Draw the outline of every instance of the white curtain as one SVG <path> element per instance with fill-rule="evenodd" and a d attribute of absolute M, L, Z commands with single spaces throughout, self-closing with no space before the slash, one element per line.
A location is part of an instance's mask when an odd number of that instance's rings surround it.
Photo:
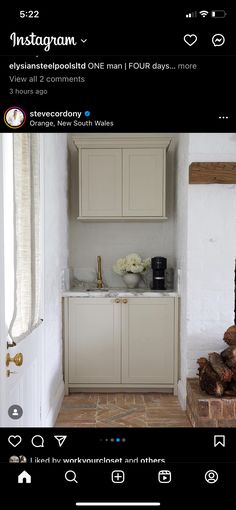
<path fill-rule="evenodd" d="M 14 311 L 10 327 L 9 333 L 13 341 L 18 341 L 22 339 L 26 336 L 41 322 L 39 317 L 40 307 L 40 205 L 40 143 L 39 134 L 19 133 L 13 134 L 13 162 L 14 184 L 14 229 L 15 269 L 15 288 Z"/>

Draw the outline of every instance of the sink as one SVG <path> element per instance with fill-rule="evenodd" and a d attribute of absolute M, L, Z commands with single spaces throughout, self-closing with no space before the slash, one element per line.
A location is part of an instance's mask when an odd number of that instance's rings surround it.
<path fill-rule="evenodd" d="M 98 293 L 102 292 L 106 292 L 109 291 L 109 288 L 104 288 L 106 287 L 100 288 L 96 288 L 92 287 L 94 288 L 86 288 L 86 291 Z"/>
<path fill-rule="evenodd" d="M 95 290 L 87 291 L 87 294 L 85 294 L 89 297 L 108 297 L 109 295 L 109 290 L 103 291 L 100 290 L 102 289 L 99 289 Z"/>
<path fill-rule="evenodd" d="M 74 292 L 81 297 L 104 297 L 102 298 L 109 297 L 113 298 L 120 297 L 131 297 L 136 294 L 141 296 L 150 297 L 162 296 L 166 292 L 172 292 L 174 291 L 157 291 L 149 289 L 142 288 L 134 289 L 123 288 L 117 287 L 104 287 L 100 289 L 95 287 L 89 287 L 89 286 L 82 289 L 75 287 L 71 289 L 71 292 Z"/>

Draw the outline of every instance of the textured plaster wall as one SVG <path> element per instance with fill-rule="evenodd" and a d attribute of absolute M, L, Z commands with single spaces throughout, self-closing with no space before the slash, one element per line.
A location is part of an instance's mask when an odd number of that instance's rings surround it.
<path fill-rule="evenodd" d="M 186 389 L 186 377 L 196 376 L 197 370 L 197 358 L 201 356 L 207 356 L 208 352 L 224 349 L 223 334 L 226 328 L 233 323 L 234 297 L 234 260 L 236 256 L 236 185 L 188 185 L 189 164 L 194 161 L 236 161 L 236 134 L 190 133 L 192 134 L 180 134 L 177 155 L 176 194 L 176 244 L 177 266 L 179 271 L 180 311 L 180 366 L 179 397 L 183 406 L 185 405 Z"/>
<path fill-rule="evenodd" d="M 196 375 L 196 358 L 205 355 L 210 351 L 223 349 L 225 345 L 222 340 L 225 329 L 233 323 L 234 299 L 234 260 L 236 256 L 236 185 L 212 184 L 214 185 L 189 185 L 188 200 L 188 248 L 187 252 L 188 260 L 187 324 L 188 334 L 188 364 L 187 373 L 191 376 Z M 236 135 L 228 133 L 212 134 L 190 134 L 189 161 L 236 161 Z"/>
<path fill-rule="evenodd" d="M 176 201 L 175 226 L 175 233 L 176 265 L 177 269 L 176 274 L 176 285 L 180 294 L 179 305 L 179 386 L 179 398 L 183 406 L 185 406 L 187 366 L 187 351 L 188 347 L 187 330 L 187 323 L 186 319 L 187 313 L 187 285 L 188 281 L 187 266 L 187 253 L 188 231 L 188 177 L 189 155 L 189 133 L 179 135 L 178 145 L 176 159 L 176 181 L 175 185 Z"/>
<path fill-rule="evenodd" d="M 67 134 L 44 134 L 44 187 L 45 221 L 44 244 L 44 271 L 45 275 L 44 288 L 44 327 L 45 335 L 43 369 L 42 379 L 43 387 L 43 413 L 44 423 L 48 425 L 53 425 L 60 402 L 63 396 L 62 355 L 62 310 L 61 287 L 61 274 L 63 269 L 67 267 L 68 256 L 67 201 Z"/>

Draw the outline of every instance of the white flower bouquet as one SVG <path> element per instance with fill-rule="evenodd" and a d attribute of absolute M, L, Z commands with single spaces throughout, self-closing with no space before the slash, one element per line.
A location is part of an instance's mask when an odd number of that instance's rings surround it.
<path fill-rule="evenodd" d="M 118 274 L 120 275 L 124 275 L 128 273 L 143 273 L 147 271 L 150 267 L 151 265 L 151 260 L 152 259 L 148 258 L 142 260 L 140 256 L 139 255 L 134 253 L 135 254 L 130 254 L 123 258 L 119 258 L 115 263 L 113 267 L 113 271 Z"/>

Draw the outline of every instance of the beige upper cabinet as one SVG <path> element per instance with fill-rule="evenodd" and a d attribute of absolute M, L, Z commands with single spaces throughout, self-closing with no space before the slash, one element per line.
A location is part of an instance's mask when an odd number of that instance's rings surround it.
<path fill-rule="evenodd" d="M 82 217 L 98 216 L 107 217 L 118 217 L 122 215 L 122 151 L 119 149 L 94 149 L 82 149 L 81 174 L 81 183 L 82 191 L 81 195 Z"/>
<path fill-rule="evenodd" d="M 115 136 L 96 138 L 83 137 L 78 135 L 74 140 L 78 150 L 79 160 L 79 215 L 78 219 L 83 220 L 101 219 L 108 220 L 135 220 L 142 219 L 157 220 L 166 218 L 166 152 L 171 140 L 167 138 L 137 136 L 132 138 Z"/>
<path fill-rule="evenodd" d="M 165 216 L 165 153 L 163 149 L 147 148 L 148 149 L 138 148 L 132 149 L 123 149 L 123 216 L 160 217 Z"/>

